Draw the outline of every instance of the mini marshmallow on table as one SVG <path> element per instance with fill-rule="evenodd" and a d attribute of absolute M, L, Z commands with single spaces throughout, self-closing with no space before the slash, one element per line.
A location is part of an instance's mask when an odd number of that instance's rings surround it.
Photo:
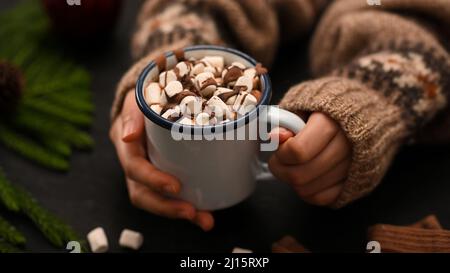
<path fill-rule="evenodd" d="M 87 238 L 92 252 L 97 253 L 103 253 L 107 251 L 108 251 L 108 242 L 104 229 L 101 227 L 97 227 L 91 231 L 87 234 Z"/>
<path fill-rule="evenodd" d="M 139 232 L 128 229 L 124 229 L 121 233 L 119 241 L 119 245 L 123 247 L 129 248 L 134 250 L 138 250 L 142 245 L 144 240 L 143 235 Z"/>
<path fill-rule="evenodd" d="M 232 251 L 232 253 L 242 253 L 240 254 L 248 253 L 252 253 L 254 252 L 250 250 L 237 247 L 235 247 Z"/>

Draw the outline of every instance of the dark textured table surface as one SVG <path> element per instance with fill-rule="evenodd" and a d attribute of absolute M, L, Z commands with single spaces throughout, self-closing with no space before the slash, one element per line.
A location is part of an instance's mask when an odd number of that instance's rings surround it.
<path fill-rule="evenodd" d="M 229 252 L 235 245 L 257 251 L 270 251 L 270 244 L 286 234 L 291 234 L 313 251 L 319 252 L 336 251 L 365 251 L 367 226 L 375 223 L 410 224 L 431 213 L 435 213 L 445 227 L 450 228 L 450 147 L 408 147 L 401 152 L 381 185 L 368 197 L 337 211 L 310 206 L 301 201 L 286 185 L 277 181 L 261 182 L 252 198 L 235 207 L 214 213 L 216 225 L 212 231 L 207 233 L 184 221 L 164 219 L 133 208 L 129 202 L 122 171 L 108 137 L 109 123 L 109 111 L 117 81 L 130 65 L 129 40 L 138 6 L 138 1 L 126 1 L 113 39 L 84 53 L 70 51 L 78 61 L 89 69 L 93 78 L 92 87 L 96 107 L 94 124 L 91 131 L 96 143 L 94 151 L 76 153 L 71 159 L 72 167 L 68 173 L 56 173 L 39 168 L 0 146 L 0 164 L 14 182 L 22 185 L 48 208 L 69 223 L 83 235 L 98 226 L 104 227 L 109 238 L 111 251 L 123 251 L 118 245 L 118 237 L 123 228 L 136 229 L 144 234 L 146 240 L 141 250 L 145 252 L 176 252 L 180 251 L 197 252 Z M 307 38 L 294 45 L 280 49 L 276 62 L 271 71 L 276 100 L 291 85 L 307 78 Z M 25 219 L 9 215 L 12 220 L 28 237 L 27 249 L 34 251 L 47 251 L 54 250 L 36 229 Z M 13 1 L 0 1 L 0 9 L 13 5 Z"/>

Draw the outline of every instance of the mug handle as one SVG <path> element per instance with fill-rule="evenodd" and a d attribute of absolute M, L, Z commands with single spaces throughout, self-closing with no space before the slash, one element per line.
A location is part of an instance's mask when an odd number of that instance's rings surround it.
<path fill-rule="evenodd" d="M 270 124 L 277 124 L 281 127 L 287 129 L 295 134 L 299 132 L 305 127 L 305 123 L 302 118 L 295 114 L 289 111 L 282 109 L 277 106 L 268 106 L 266 115 L 262 115 L 263 122 Z M 268 163 L 259 160 L 258 164 L 260 168 L 260 171 L 257 176 L 257 180 L 267 180 L 274 179 L 273 175 L 270 171 L 268 167 Z"/>

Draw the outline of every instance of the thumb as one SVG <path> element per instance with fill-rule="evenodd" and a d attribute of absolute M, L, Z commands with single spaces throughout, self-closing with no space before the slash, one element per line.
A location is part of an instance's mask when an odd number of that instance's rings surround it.
<path fill-rule="evenodd" d="M 134 96 L 134 92 L 128 92 L 125 99 L 123 106 L 121 115 L 122 117 L 122 140 L 125 142 L 131 142 L 139 139 L 143 132 L 144 124 L 144 118 L 136 103 Z"/>
<path fill-rule="evenodd" d="M 294 136 L 294 134 L 290 131 L 284 128 L 280 127 L 274 127 L 269 134 L 270 138 L 274 138 L 278 137 L 279 141 L 280 144 L 284 143 L 289 138 Z"/>

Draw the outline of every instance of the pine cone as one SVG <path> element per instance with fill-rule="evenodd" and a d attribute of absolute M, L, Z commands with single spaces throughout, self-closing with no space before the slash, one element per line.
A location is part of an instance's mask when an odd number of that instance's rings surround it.
<path fill-rule="evenodd" d="M 24 79 L 22 74 L 20 70 L 15 66 L 5 61 L 0 61 L 0 113 L 12 113 L 15 109 L 21 97 L 24 84 Z"/>

